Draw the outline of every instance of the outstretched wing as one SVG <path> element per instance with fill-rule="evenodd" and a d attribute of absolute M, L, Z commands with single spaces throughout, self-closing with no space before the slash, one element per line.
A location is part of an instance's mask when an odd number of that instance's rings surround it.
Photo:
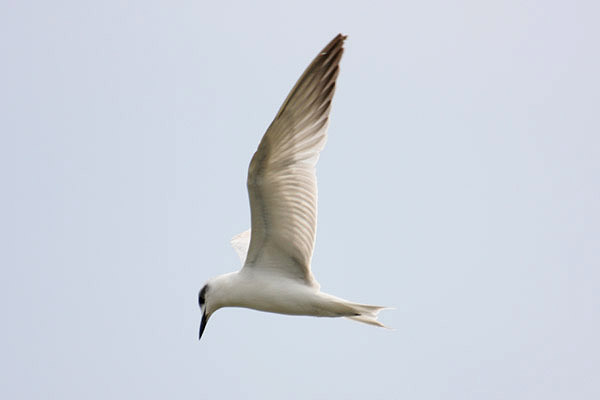
<path fill-rule="evenodd" d="M 317 285 L 309 269 L 315 240 L 317 219 L 317 188 L 315 168 L 320 152 L 325 145 L 328 119 L 343 50 L 343 44 L 346 37 L 339 34 L 322 50 L 304 72 L 284 102 L 275 118 L 263 137 L 249 167 L 247 185 L 250 199 L 252 232 L 248 254 L 244 268 L 266 268 L 302 280 L 308 284 Z"/>

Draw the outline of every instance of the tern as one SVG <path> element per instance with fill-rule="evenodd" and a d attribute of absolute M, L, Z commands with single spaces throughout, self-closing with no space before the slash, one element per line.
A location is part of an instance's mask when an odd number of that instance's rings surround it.
<path fill-rule="evenodd" d="M 201 339 L 211 314 L 222 307 L 240 307 L 281 314 L 323 317 L 343 317 L 369 324 L 384 327 L 377 319 L 378 312 L 386 307 L 355 303 L 322 292 L 311 271 L 311 260 L 315 241 L 317 220 L 317 189 L 315 167 L 326 140 L 329 115 L 346 36 L 338 34 L 316 57 L 303 73 L 287 97 L 262 139 L 249 165 L 247 181 L 251 213 L 251 229 L 234 237 L 231 242 L 243 265 L 241 270 L 211 278 L 199 291 L 199 304 L 202 314 L 199 335 Z"/>

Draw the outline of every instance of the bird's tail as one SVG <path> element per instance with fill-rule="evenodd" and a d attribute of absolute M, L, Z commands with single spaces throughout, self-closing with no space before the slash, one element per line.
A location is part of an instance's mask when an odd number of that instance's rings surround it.
<path fill-rule="evenodd" d="M 384 309 L 389 309 L 389 307 L 378 306 L 355 303 L 324 293 L 318 293 L 319 303 L 318 308 L 320 309 L 319 316 L 330 317 L 345 317 L 360 322 L 390 329 L 376 319 L 380 311 Z M 316 315 L 312 313 L 308 315 Z"/>
<path fill-rule="evenodd" d="M 354 303 L 346 303 L 355 311 L 355 315 L 345 317 L 359 322 L 360 322 L 381 327 L 389 329 L 389 328 L 377 320 L 377 317 L 380 311 L 390 307 L 377 306 Z"/>

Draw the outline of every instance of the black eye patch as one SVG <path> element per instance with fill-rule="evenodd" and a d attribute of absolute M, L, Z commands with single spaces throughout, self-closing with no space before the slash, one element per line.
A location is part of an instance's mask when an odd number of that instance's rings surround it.
<path fill-rule="evenodd" d="M 208 285 L 205 285 L 201 290 L 199 294 L 199 305 L 202 306 L 205 304 L 205 295 L 207 291 Z"/>

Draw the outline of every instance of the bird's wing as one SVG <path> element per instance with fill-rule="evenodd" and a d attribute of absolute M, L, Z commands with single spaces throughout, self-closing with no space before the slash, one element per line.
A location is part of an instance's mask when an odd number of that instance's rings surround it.
<path fill-rule="evenodd" d="M 274 273 L 279 273 L 301 280 L 310 285 L 317 285 L 309 269 L 315 240 L 317 219 L 317 188 L 315 168 L 320 152 L 325 144 L 328 119 L 343 50 L 343 44 L 346 37 L 339 34 L 322 50 L 304 72 L 284 102 L 272 123 L 264 135 L 250 163 L 247 182 L 251 212 L 251 236 L 250 245 L 244 268 L 268 268 Z"/>
<path fill-rule="evenodd" d="M 233 247 L 236 253 L 240 259 L 242 265 L 244 265 L 247 255 L 250 241 L 251 233 L 250 229 L 249 229 L 233 237 L 230 241 L 231 246 Z"/>

